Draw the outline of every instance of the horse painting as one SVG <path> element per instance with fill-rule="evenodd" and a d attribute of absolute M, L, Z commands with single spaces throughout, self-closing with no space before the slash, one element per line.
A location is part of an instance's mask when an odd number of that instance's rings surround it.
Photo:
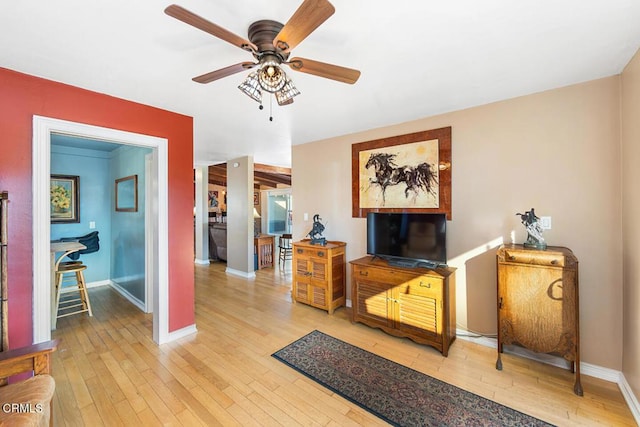
<path fill-rule="evenodd" d="M 386 191 L 388 187 L 398 185 L 402 183 L 406 185 L 404 192 L 405 198 L 408 198 L 412 192 L 414 201 L 418 194 L 422 191 L 437 198 L 438 182 L 437 170 L 431 165 L 425 162 L 421 163 L 416 166 L 403 165 L 399 167 L 394 161 L 397 155 L 388 153 L 379 152 L 371 154 L 365 166 L 365 169 L 374 168 L 375 178 L 370 178 L 369 183 L 380 187 L 383 201 L 383 207 L 386 202 Z"/>

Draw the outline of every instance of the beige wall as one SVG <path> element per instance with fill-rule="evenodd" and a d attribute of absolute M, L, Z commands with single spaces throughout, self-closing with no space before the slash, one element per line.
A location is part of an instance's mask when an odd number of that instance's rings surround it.
<path fill-rule="evenodd" d="M 640 181 L 640 167 L 638 163 L 640 157 L 640 50 L 625 69 L 622 75 L 622 152 L 623 188 L 622 192 L 623 208 L 624 297 L 623 348 L 623 372 L 635 395 L 640 397 L 640 224 L 638 220 L 640 216 L 640 191 L 637 186 Z"/>
<path fill-rule="evenodd" d="M 519 244 L 525 240 L 526 233 L 515 213 L 535 208 L 538 215 L 551 216 L 553 229 L 544 233 L 548 244 L 570 247 L 579 259 L 582 361 L 618 370 L 622 370 L 622 263 L 620 159 L 620 77 L 612 77 L 586 83 L 406 123 L 293 147 L 292 166 L 292 189 L 294 204 L 294 238 L 301 239 L 310 230 L 312 214 L 319 213 L 326 224 L 325 238 L 347 241 L 347 259 L 354 259 L 366 254 L 365 219 L 351 218 L 351 144 L 374 139 L 452 125 L 452 221 L 448 223 L 448 263 L 457 268 L 457 318 L 462 327 L 488 334 L 496 332 L 495 248 L 501 241 L 510 242 L 512 233 Z M 303 221 L 303 213 L 309 213 L 309 221 Z"/>

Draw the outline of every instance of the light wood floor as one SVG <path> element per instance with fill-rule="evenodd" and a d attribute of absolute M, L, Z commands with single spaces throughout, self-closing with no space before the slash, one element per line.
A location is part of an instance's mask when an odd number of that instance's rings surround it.
<path fill-rule="evenodd" d="M 291 274 L 269 269 L 259 271 L 254 281 L 225 275 L 223 263 L 209 266 L 196 266 L 196 322 L 198 334 L 158 347 L 152 341 L 152 320 L 107 287 L 90 289 L 94 318 L 79 315 L 61 319 L 53 336 L 61 341 L 54 358 L 54 375 L 57 385 L 54 401 L 54 425 L 124 426 L 182 425 L 229 426 L 317 425 L 328 426 L 380 426 L 386 424 L 362 409 L 318 385 L 270 356 L 275 351 L 315 329 L 480 395 L 560 426 L 587 425 L 636 425 L 617 385 L 583 375 L 584 398 L 572 393 L 573 377 L 568 371 L 509 355 L 503 355 L 504 371 L 495 370 L 496 350 L 458 339 L 452 346 L 447 359 L 435 350 L 349 321 L 347 308 L 338 309 L 333 315 L 305 305 L 292 303 L 290 293 Z"/>

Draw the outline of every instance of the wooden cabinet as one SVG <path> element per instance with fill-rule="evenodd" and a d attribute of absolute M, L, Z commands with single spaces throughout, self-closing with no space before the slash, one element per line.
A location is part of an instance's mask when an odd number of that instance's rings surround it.
<path fill-rule="evenodd" d="M 345 305 L 345 291 L 346 269 L 345 249 L 346 243 L 342 242 L 328 242 L 324 246 L 311 244 L 309 240 L 302 241 L 293 243 L 293 269 L 292 296 L 293 300 L 326 310 L 331 315 L 336 308 Z"/>
<path fill-rule="evenodd" d="M 571 364 L 571 371 L 575 373 L 574 393 L 581 396 L 583 392 L 580 380 L 578 274 L 578 261 L 570 249 L 562 247 L 549 247 L 545 250 L 530 249 L 520 245 L 503 245 L 497 252 L 498 287 L 497 291 L 498 305 L 498 358 L 496 364 L 497 369 L 502 370 L 501 354 L 504 345 L 517 344 L 535 352 L 560 355 Z"/>
<path fill-rule="evenodd" d="M 386 261 L 370 256 L 351 261 L 352 322 L 360 322 L 369 326 L 379 328 L 392 335 L 409 338 L 416 342 L 433 346 L 447 357 L 449 347 L 456 337 L 455 292 L 455 268 L 440 268 L 436 269 L 391 267 Z"/>

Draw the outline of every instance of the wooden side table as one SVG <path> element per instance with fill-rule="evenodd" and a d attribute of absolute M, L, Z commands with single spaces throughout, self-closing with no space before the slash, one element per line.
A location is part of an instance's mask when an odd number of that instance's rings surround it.
<path fill-rule="evenodd" d="M 274 244 L 275 238 L 271 235 L 262 234 L 254 238 L 254 250 L 258 257 L 258 261 L 257 270 L 261 269 L 274 266 Z"/>

